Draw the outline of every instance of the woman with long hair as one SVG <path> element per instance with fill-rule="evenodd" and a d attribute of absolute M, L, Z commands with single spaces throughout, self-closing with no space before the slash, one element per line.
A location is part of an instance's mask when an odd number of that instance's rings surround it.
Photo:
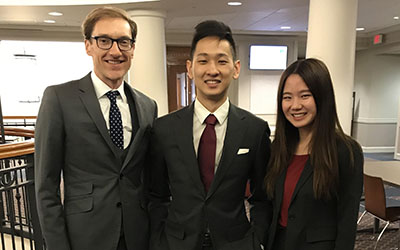
<path fill-rule="evenodd" d="M 265 178 L 266 191 L 272 202 L 273 211 L 271 224 L 268 235 L 268 250 L 352 250 L 354 246 L 360 200 L 363 182 L 363 158 L 362 151 L 358 143 L 344 133 L 340 125 L 337 114 L 333 87 L 329 71 L 323 62 L 317 59 L 306 59 L 297 61 L 289 66 L 282 74 L 278 89 L 277 117 L 275 134 L 275 138 L 272 144 L 271 155 L 267 174 Z"/>

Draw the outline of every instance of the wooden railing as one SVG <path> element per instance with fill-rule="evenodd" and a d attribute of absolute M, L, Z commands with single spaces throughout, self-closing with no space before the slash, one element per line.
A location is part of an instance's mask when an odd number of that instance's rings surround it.
<path fill-rule="evenodd" d="M 13 127 L 5 127 L 4 130 L 5 135 L 7 136 L 11 136 L 24 137 L 25 139 L 34 138 L 34 130 L 32 129 L 17 128 Z"/>
<path fill-rule="evenodd" d="M 6 128 L 5 134 L 11 136 L 18 136 L 28 140 L 12 143 L 8 143 L 0 145 L 0 243 L 0 250 L 14 250 L 18 249 L 41 250 L 45 249 L 38 218 L 36 204 L 34 189 L 34 131 L 25 129 L 15 128 Z"/>
<path fill-rule="evenodd" d="M 35 141 L 32 140 L 28 141 L 14 143 L 4 144 L 0 145 L 0 159 L 2 159 L 20 156 L 26 155 L 35 153 L 34 152 L 34 142 Z"/>
<path fill-rule="evenodd" d="M 29 126 L 34 127 L 36 122 L 36 116 L 3 116 L 3 121 L 5 126 L 20 126 L 27 127 Z"/>
<path fill-rule="evenodd" d="M 8 127 L 10 128 L 4 128 L 5 134 L 5 136 L 10 136 L 21 137 L 25 139 L 25 141 L 12 143 L 2 144 L 0 144 L 0 159 L 4 159 L 12 157 L 16 157 L 26 155 L 33 154 L 34 152 L 34 140 L 33 142 L 34 134 L 34 130 L 32 129 L 14 128 Z"/>

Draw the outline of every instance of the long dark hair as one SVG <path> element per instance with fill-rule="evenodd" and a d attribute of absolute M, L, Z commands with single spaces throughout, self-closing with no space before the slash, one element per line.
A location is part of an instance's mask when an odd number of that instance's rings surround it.
<path fill-rule="evenodd" d="M 265 181 L 266 189 L 269 196 L 273 198 L 276 180 L 279 176 L 288 166 L 294 154 L 299 141 L 299 133 L 298 128 L 294 127 L 286 118 L 282 110 L 282 102 L 283 90 L 287 79 L 290 75 L 295 74 L 299 75 L 303 80 L 311 92 L 315 101 L 317 113 L 312 125 L 312 136 L 309 147 L 310 151 L 310 160 L 313 167 L 313 187 L 315 199 L 329 199 L 337 195 L 337 191 L 339 180 L 338 160 L 337 151 L 337 139 L 342 140 L 349 149 L 351 162 L 351 165 L 354 165 L 353 154 L 351 149 L 352 139 L 344 134 L 339 122 L 337 114 L 334 92 L 331 78 L 328 70 L 325 64 L 321 60 L 311 58 L 296 61 L 287 68 L 283 73 L 280 79 L 277 98 L 277 115 L 275 137 L 271 147 L 271 156 Z"/>

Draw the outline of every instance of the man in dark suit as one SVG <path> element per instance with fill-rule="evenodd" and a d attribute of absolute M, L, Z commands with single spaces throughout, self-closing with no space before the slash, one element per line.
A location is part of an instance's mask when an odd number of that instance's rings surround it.
<path fill-rule="evenodd" d="M 267 197 L 262 189 L 268 159 L 269 159 L 270 131 L 267 123 L 248 112 L 230 103 L 226 94 L 231 81 L 238 78 L 240 70 L 240 62 L 236 58 L 236 51 L 230 28 L 221 22 L 213 21 L 205 21 L 196 26 L 196 32 L 192 41 L 191 58 L 186 64 L 189 78 L 194 80 L 196 88 L 196 100 L 192 105 L 156 120 L 153 129 L 149 156 L 150 164 L 149 210 L 151 221 L 151 249 L 190 250 L 223 250 L 228 249 L 247 250 L 260 249 L 267 231 L 269 218 Z M 249 220 L 247 216 L 244 201 L 246 185 L 250 181 L 251 196 L 248 201 L 251 207 Z"/>
<path fill-rule="evenodd" d="M 45 90 L 37 121 L 35 136 L 35 184 L 39 217 L 43 233 L 48 250 L 147 250 L 149 237 L 148 229 L 149 223 L 143 187 L 143 166 L 149 140 L 149 132 L 157 113 L 156 103 L 145 95 L 130 87 L 123 79 L 130 67 L 134 49 L 137 30 L 136 25 L 129 17 L 125 11 L 115 8 L 104 7 L 93 10 L 86 18 L 82 26 L 87 54 L 93 58 L 94 71 L 81 79 L 50 87 Z M 60 177 L 62 173 L 64 183 L 64 202 L 60 197 Z"/>

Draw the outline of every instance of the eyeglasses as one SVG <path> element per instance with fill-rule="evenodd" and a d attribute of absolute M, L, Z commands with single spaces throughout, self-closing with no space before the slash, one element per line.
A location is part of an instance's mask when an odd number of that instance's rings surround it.
<path fill-rule="evenodd" d="M 132 47 L 132 46 L 135 41 L 134 39 L 122 38 L 118 39 L 114 39 L 107 37 L 97 36 L 93 36 L 95 37 L 91 37 L 91 38 L 96 40 L 96 45 L 97 43 L 98 48 L 105 50 L 109 50 L 113 45 L 114 42 L 117 42 L 118 48 L 122 51 L 129 51 Z"/>

